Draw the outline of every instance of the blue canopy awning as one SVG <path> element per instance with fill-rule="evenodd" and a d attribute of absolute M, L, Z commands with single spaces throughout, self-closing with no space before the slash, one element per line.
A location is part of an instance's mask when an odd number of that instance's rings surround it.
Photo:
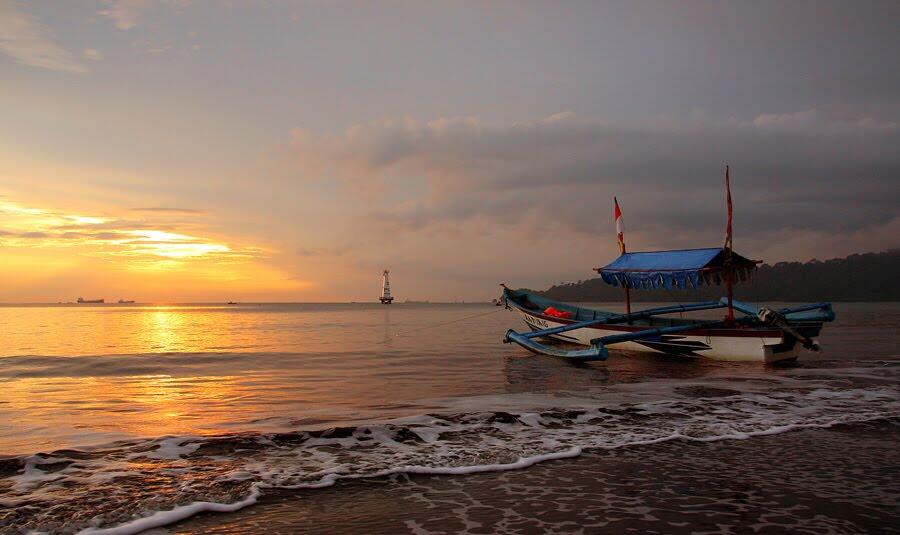
<path fill-rule="evenodd" d="M 633 288 L 695 288 L 703 284 L 721 283 L 722 279 L 721 273 L 728 266 L 735 270 L 737 280 L 745 280 L 758 263 L 735 253 L 731 253 L 731 262 L 726 266 L 727 253 L 723 247 L 713 248 L 625 253 L 611 263 L 597 270 L 604 282 L 611 285 Z"/>

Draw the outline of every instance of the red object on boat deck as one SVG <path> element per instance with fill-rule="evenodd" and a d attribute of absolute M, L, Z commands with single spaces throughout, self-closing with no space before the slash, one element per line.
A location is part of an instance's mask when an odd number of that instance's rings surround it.
<path fill-rule="evenodd" d="M 571 319 L 574 315 L 568 311 L 562 311 L 558 310 L 551 306 L 546 308 L 543 312 L 546 315 L 566 319 Z"/>

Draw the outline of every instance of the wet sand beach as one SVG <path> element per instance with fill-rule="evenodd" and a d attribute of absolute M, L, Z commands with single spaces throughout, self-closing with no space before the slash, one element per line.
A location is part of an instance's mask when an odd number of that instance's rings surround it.
<path fill-rule="evenodd" d="M 169 528 L 172 533 L 363 533 L 785 533 L 900 533 L 900 488 L 896 484 L 900 475 L 900 420 L 870 424 L 842 425 L 827 429 L 803 430 L 745 440 L 702 442 L 683 440 L 608 450 L 589 450 L 578 458 L 545 462 L 524 470 L 479 474 L 464 477 L 400 475 L 382 479 L 341 482 L 327 489 L 296 491 L 268 490 L 257 505 L 231 514 L 204 514 Z"/>

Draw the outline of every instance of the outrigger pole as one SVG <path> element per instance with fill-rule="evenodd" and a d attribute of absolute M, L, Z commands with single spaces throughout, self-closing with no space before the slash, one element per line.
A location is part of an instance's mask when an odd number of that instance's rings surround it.
<path fill-rule="evenodd" d="M 609 335 L 593 339 L 589 348 L 580 350 L 566 350 L 545 345 L 533 340 L 538 337 L 544 337 L 594 325 L 621 323 L 631 319 L 635 319 L 680 311 L 693 311 L 717 308 L 728 306 L 724 297 L 721 301 L 705 302 L 688 305 L 675 305 L 649 309 L 632 314 L 616 315 L 600 319 L 574 323 L 558 327 L 538 330 L 526 333 L 518 333 L 511 329 L 505 334 L 504 343 L 514 342 L 524 348 L 536 353 L 582 361 L 605 360 L 609 357 L 606 346 L 647 339 L 659 338 L 665 335 L 699 329 L 711 329 L 741 325 L 769 324 L 783 331 L 800 341 L 806 349 L 817 351 L 819 346 L 814 340 L 802 334 L 789 324 L 787 317 L 805 312 L 820 311 L 815 317 L 802 318 L 809 321 L 832 321 L 834 317 L 830 303 L 815 303 L 786 308 L 775 311 L 764 308 L 755 313 L 751 307 L 742 303 L 736 303 L 747 315 L 732 321 L 699 321 L 686 324 L 657 328 L 649 328 L 634 332 Z"/>
<path fill-rule="evenodd" d="M 513 334 L 525 339 L 547 336 L 591 326 L 607 324 L 630 323 L 631 321 L 669 313 L 695 311 L 721 308 L 725 305 L 719 301 L 709 301 L 685 305 L 679 304 L 653 308 L 633 313 L 614 315 L 607 317 L 573 323 L 566 325 L 523 333 L 517 333 L 511 328 L 504 339 L 504 343 L 511 341 Z"/>

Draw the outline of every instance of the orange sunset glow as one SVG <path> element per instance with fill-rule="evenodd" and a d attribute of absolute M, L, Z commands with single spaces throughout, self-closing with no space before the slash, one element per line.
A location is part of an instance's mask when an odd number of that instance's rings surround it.
<path fill-rule="evenodd" d="M 46 300 L 74 300 L 73 292 L 116 293 L 129 299 L 174 300 L 187 296 L 205 297 L 219 290 L 224 298 L 229 291 L 238 294 L 248 291 L 288 291 L 303 288 L 304 282 L 289 279 L 284 273 L 265 263 L 269 252 L 263 247 L 236 243 L 213 237 L 203 228 L 202 217 L 193 213 L 148 209 L 131 210 L 121 214 L 86 215 L 43 206 L 24 205 L 7 199 L 0 199 L 0 211 L 4 224 L 0 257 L 8 274 L 16 279 L 16 288 L 8 289 L 12 298 L 27 299 L 29 295 Z M 71 281 L 77 285 L 66 293 L 54 294 L 43 288 L 52 288 L 59 279 Z"/>
<path fill-rule="evenodd" d="M 898 247 L 897 188 L 890 185 L 900 127 L 888 83 L 871 83 L 854 95 L 842 89 L 847 80 L 872 81 L 870 55 L 825 39 L 807 18 L 763 38 L 748 33 L 753 19 L 768 28 L 772 20 L 754 11 L 716 44 L 716 56 L 707 57 L 702 8 L 694 19 L 675 7 L 592 6 L 588 18 L 539 5 L 521 11 L 515 19 L 503 5 L 399 6 L 120 0 L 54 3 L 0 0 L 0 261 L 8 277 L 0 287 L 0 303 L 67 302 L 79 296 L 152 302 L 340 302 L 376 300 L 382 271 L 390 268 L 397 300 L 491 300 L 502 281 L 538 288 L 591 276 L 590 268 L 612 260 L 618 251 L 609 202 L 617 195 L 629 222 L 629 248 L 650 250 L 719 243 L 724 219 L 719 184 L 723 162 L 733 165 L 736 240 L 746 254 L 769 262 L 823 259 Z M 822 51 L 816 62 L 791 47 L 798 39 Z M 772 66 L 768 46 L 800 55 Z M 824 58 L 849 69 L 836 75 Z M 762 79 L 774 85 L 764 91 L 755 89 Z M 823 95 L 812 81 L 831 88 Z"/>
<path fill-rule="evenodd" d="M 900 284 L 900 3 L 895 0 L 454 0 L 0 0 L 0 534 L 361 534 L 881 533 L 898 530 L 900 452 Z"/>

